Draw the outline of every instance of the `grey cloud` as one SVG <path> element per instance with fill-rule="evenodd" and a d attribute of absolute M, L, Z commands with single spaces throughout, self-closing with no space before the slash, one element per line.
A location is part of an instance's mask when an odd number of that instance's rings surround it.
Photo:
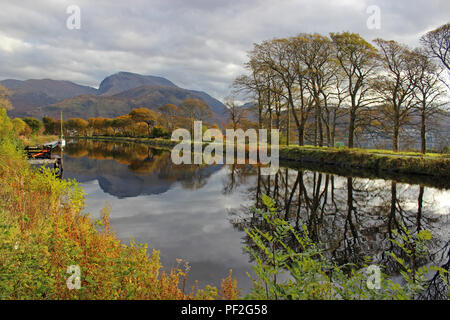
<path fill-rule="evenodd" d="M 182 87 L 207 91 L 219 98 L 226 96 L 232 81 L 243 69 L 247 53 L 252 47 L 253 43 L 272 38 L 290 36 L 303 32 L 317 32 L 325 34 L 334 31 L 349 31 L 358 32 L 369 40 L 379 37 L 398 40 L 415 47 L 421 34 L 448 21 L 450 2 L 437 0 L 427 1 L 350 0 L 334 1 L 271 0 L 229 1 L 194 0 L 112 1 L 103 0 L 93 1 L 27 1 L 14 2 L 0 0 L 0 79 L 9 78 L 25 79 L 32 78 L 44 78 L 65 79 L 87 85 L 97 86 L 103 77 L 118 71 L 127 71 L 164 76 Z M 69 30 L 65 27 L 67 16 L 66 7 L 75 3 L 81 7 L 81 30 Z M 368 30 L 366 26 L 367 15 L 366 8 L 370 5 L 378 5 L 381 11 L 381 30 Z"/>

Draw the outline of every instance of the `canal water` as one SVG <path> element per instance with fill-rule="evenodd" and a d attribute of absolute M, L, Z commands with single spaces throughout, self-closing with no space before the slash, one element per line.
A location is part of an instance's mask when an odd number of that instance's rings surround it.
<path fill-rule="evenodd" d="M 144 144 L 129 143 L 99 142 L 88 140 L 69 141 L 64 152 L 64 178 L 77 179 L 86 193 L 86 211 L 94 218 L 100 217 L 100 210 L 106 205 L 111 205 L 111 225 L 118 238 L 128 243 L 132 238 L 138 243 L 147 243 L 150 249 L 160 250 L 161 260 L 166 268 L 177 267 L 177 259 L 188 261 L 191 267 L 188 284 L 193 284 L 193 280 L 198 280 L 201 287 L 207 284 L 220 286 L 220 279 L 226 277 L 230 268 L 244 294 L 251 288 L 252 258 L 244 248 L 252 244 L 244 229 L 254 226 L 264 229 L 264 222 L 252 208 L 262 206 L 261 196 L 267 194 L 275 200 L 280 210 L 280 215 L 295 227 L 301 227 L 301 222 L 306 225 L 313 239 L 322 243 L 328 257 L 342 264 L 350 262 L 362 263 L 365 257 L 371 257 L 375 263 L 382 263 L 387 266 L 385 272 L 395 275 L 399 271 L 386 254 L 392 247 L 392 230 L 399 230 L 403 224 L 413 233 L 427 228 L 434 235 L 428 262 L 442 265 L 448 260 L 450 225 L 450 191 L 446 182 L 428 181 L 421 183 L 420 179 L 386 178 L 367 177 L 356 174 L 331 173 L 323 168 L 303 167 L 284 163 L 276 175 L 264 176 L 258 166 L 248 165 L 174 165 L 171 160 L 170 152 L 156 149 Z"/>

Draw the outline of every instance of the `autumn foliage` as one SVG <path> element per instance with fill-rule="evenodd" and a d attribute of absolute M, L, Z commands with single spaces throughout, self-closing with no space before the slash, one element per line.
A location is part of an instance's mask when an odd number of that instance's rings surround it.
<path fill-rule="evenodd" d="M 218 298 L 217 289 L 213 287 L 201 288 L 184 288 L 189 269 L 181 267 L 168 270 L 161 265 L 158 251 L 147 252 L 147 245 L 138 245 L 132 241 L 128 246 L 119 241 L 110 227 L 108 205 L 102 210 L 100 219 L 94 220 L 84 212 L 84 193 L 75 181 L 58 179 L 50 170 L 37 171 L 31 168 L 18 150 L 14 137 L 6 131 L 0 131 L 0 138 L 0 240 L 0 298 L 5 299 L 209 299 Z M 71 274 L 67 269 L 71 266 L 78 266 L 80 271 L 80 289 L 69 289 L 68 280 Z M 3 127 L 13 127 L 4 110 L 0 109 L 0 122 Z M 224 292 L 233 292 L 234 288 L 229 286 L 230 280 L 226 280 Z M 227 293 L 227 297 L 236 297 Z"/>

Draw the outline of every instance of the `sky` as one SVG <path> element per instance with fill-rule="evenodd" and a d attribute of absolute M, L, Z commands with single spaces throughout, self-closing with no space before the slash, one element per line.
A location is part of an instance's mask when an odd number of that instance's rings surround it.
<path fill-rule="evenodd" d="M 0 79 L 45 79 L 67 80 L 96 88 L 105 76 L 121 71 L 166 77 L 180 87 L 204 91 L 221 100 L 230 93 L 232 81 L 239 75 L 245 72 L 244 65 L 247 60 L 247 53 L 254 44 L 268 39 L 293 36 L 302 32 L 327 34 L 331 32 L 351 31 L 359 33 L 369 41 L 379 37 L 398 41 L 413 47 L 418 46 L 420 35 L 450 21 L 450 0 L 397 1 L 383 0 L 342 0 L 336 1 L 314 0 L 135 0 L 126 1 L 106 0 L 38 0 L 0 0 Z M 79 21 L 74 15 L 71 6 L 79 8 Z"/>

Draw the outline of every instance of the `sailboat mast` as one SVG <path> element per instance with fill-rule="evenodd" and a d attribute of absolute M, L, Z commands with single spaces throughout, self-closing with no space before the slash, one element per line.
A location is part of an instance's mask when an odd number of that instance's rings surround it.
<path fill-rule="evenodd" d="M 61 110 L 60 117 L 60 136 L 61 146 L 62 148 L 63 136 L 63 121 L 62 112 Z"/>

